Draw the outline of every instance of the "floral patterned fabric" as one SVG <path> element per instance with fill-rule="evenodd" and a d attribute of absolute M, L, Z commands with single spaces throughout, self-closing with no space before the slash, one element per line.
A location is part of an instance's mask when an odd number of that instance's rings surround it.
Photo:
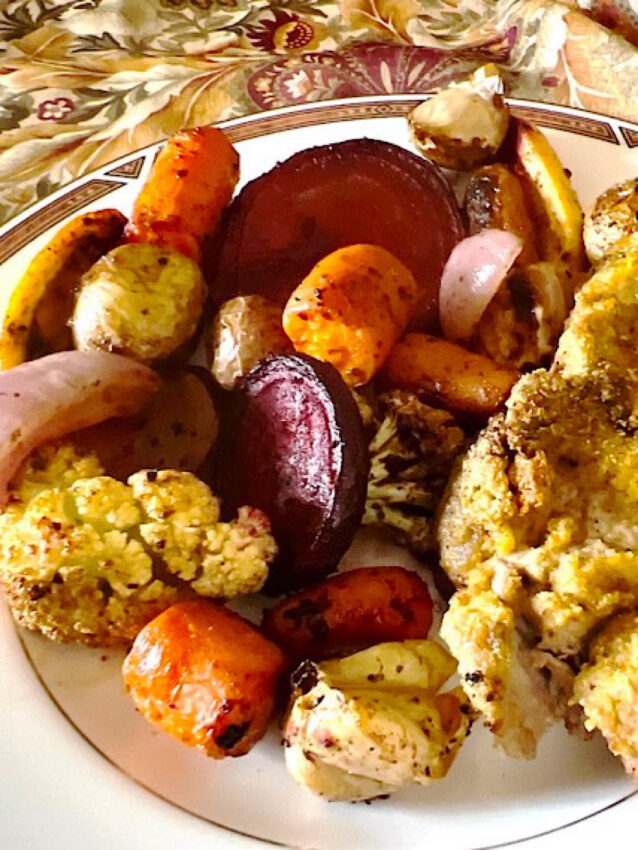
<path fill-rule="evenodd" d="M 339 97 L 430 91 L 491 60 L 502 65 L 511 95 L 577 106 L 638 121 L 638 39 L 638 0 L 582 0 L 566 4 L 543 0 L 280 0 L 270 3 L 259 0 L 0 0 L 0 222 L 80 175 L 183 127 L 209 123 L 272 108 Z"/>

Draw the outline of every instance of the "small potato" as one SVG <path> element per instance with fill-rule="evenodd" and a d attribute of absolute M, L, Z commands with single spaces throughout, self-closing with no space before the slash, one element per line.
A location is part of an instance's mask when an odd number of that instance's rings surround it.
<path fill-rule="evenodd" d="M 246 620 L 220 605 L 201 600 L 176 603 L 151 621 L 138 635 L 123 665 L 124 682 L 137 708 L 145 718 L 185 744 L 195 747 L 214 758 L 245 755 L 264 734 L 274 707 L 277 683 L 285 668 L 284 657 L 279 648 L 266 639 Z"/>
<path fill-rule="evenodd" d="M 439 91 L 428 100 L 416 107 L 408 116 L 408 123 L 413 142 L 419 152 L 443 167 L 464 171 L 493 160 L 505 138 L 509 123 L 509 112 L 503 98 L 503 84 L 496 66 L 490 63 L 478 69 L 466 80 L 453 84 Z"/>
<path fill-rule="evenodd" d="M 589 261 L 594 265 L 598 265 L 621 248 L 624 237 L 638 233 L 638 182 L 635 177 L 618 185 L 612 186 L 600 195 L 585 216 L 583 232 L 585 247 Z"/>
<path fill-rule="evenodd" d="M 84 276 L 72 319 L 73 335 L 76 347 L 81 350 L 102 350 L 127 356 L 144 363 L 165 359 L 191 338 L 198 326 L 206 296 L 206 288 L 202 274 L 196 263 L 183 255 L 154 245 L 126 244 L 113 250 L 96 262 Z"/>
<path fill-rule="evenodd" d="M 519 375 L 516 370 L 498 365 L 493 361 L 481 355 L 469 352 L 463 348 L 447 341 L 424 334 L 407 334 L 394 348 L 384 370 L 384 383 L 391 387 L 413 390 L 432 402 L 455 412 L 475 414 L 486 418 L 503 404 Z"/>
<path fill-rule="evenodd" d="M 243 377 L 262 359 L 270 354 L 285 354 L 294 352 L 293 346 L 282 327 L 282 307 L 258 295 L 250 295 L 233 298 L 222 305 L 215 319 L 213 327 L 213 355 L 212 374 L 224 389 L 232 390 L 239 379 Z"/>
<path fill-rule="evenodd" d="M 361 649 L 384 641 L 401 641 L 414 638 L 426 638 L 432 623 L 432 601 L 426 584 L 416 573 L 397 567 L 372 567 L 356 569 L 331 577 L 312 587 L 293 594 L 265 613 L 263 623 L 265 633 L 283 647 L 289 656 L 296 660 L 304 658 L 318 660 L 340 652 Z"/>
<path fill-rule="evenodd" d="M 410 271 L 389 252 L 379 246 L 360 244 L 339 249 L 321 260 L 291 295 L 284 310 L 283 327 L 297 351 L 330 363 L 338 370 L 346 383 L 352 387 L 368 383 L 382 366 L 393 346 L 403 332 L 415 310 L 419 294 L 416 282 Z"/>
<path fill-rule="evenodd" d="M 69 322 L 73 312 L 75 293 L 83 274 L 104 254 L 116 246 L 121 237 L 126 219 L 118 210 L 109 209 L 83 214 L 72 219 L 60 229 L 33 259 L 11 294 L 0 329 L 0 369 L 9 369 L 31 359 L 72 348 L 73 344 Z"/>
<path fill-rule="evenodd" d="M 472 235 L 486 229 L 504 230 L 518 235 L 524 244 L 516 262 L 520 265 L 535 262 L 538 258 L 536 249 L 534 228 L 527 209 L 523 188 L 519 179 L 505 166 L 499 163 L 495 163 L 476 170 L 471 176 L 466 189 L 464 205 L 468 220 L 469 234 Z"/>
<path fill-rule="evenodd" d="M 225 208 L 230 201 L 239 177 L 239 161 L 238 154 L 222 131 L 211 127 L 199 127 L 182 131 L 170 138 L 158 156 L 148 180 L 137 197 L 126 233 L 127 241 L 150 243 L 181 252 L 196 261 L 201 260 L 201 242 L 204 237 L 214 232 Z"/>

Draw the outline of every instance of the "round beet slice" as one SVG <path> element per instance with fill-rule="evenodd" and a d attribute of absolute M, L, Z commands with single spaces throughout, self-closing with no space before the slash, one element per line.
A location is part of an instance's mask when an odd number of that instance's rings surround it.
<path fill-rule="evenodd" d="M 366 496 L 369 461 L 365 432 L 356 403 L 337 371 L 330 365 L 303 355 L 276 355 L 261 361 L 235 390 L 231 413 L 227 420 L 218 473 L 218 486 L 226 507 L 254 506 L 264 511 L 270 519 L 280 552 L 271 572 L 270 589 L 279 591 L 295 589 L 314 583 L 332 571 L 349 545 L 362 517 Z"/>
<path fill-rule="evenodd" d="M 390 251 L 412 271 L 423 293 L 413 326 L 431 330 L 438 325 L 438 291 L 443 267 L 453 247 L 466 235 L 452 189 L 436 165 L 395 145 L 378 140 L 360 139 L 303 150 L 245 187 L 230 206 L 217 246 L 210 250 L 206 274 L 212 284 L 213 297 L 217 304 L 238 295 L 259 294 L 284 304 L 295 287 L 323 256 L 341 247 L 358 243 L 376 244 Z"/>

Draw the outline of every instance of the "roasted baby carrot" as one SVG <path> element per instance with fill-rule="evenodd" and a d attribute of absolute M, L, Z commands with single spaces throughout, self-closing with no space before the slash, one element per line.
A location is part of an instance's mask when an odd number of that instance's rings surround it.
<path fill-rule="evenodd" d="M 213 758 L 244 755 L 264 735 L 274 706 L 276 687 L 285 667 L 283 653 L 240 616 L 221 606 L 202 599 L 174 604 L 154 619 L 139 633 L 123 666 L 124 682 L 138 709 L 145 718 L 184 743 L 198 748 Z"/>
<path fill-rule="evenodd" d="M 427 585 L 416 573 L 399 567 L 383 566 L 356 569 L 332 576 L 322 582 L 285 598 L 265 613 L 263 624 L 264 632 L 284 649 L 291 659 L 321 659 L 347 651 L 364 648 L 384 641 L 400 641 L 426 637 L 432 623 L 432 602 Z"/>
<path fill-rule="evenodd" d="M 385 366 L 383 378 L 387 385 L 420 392 L 429 400 L 453 411 L 488 416 L 504 402 L 518 377 L 518 371 L 497 364 L 488 358 L 468 351 L 453 343 L 424 334 L 407 334 L 394 348 Z"/>
<path fill-rule="evenodd" d="M 170 138 L 156 160 L 148 180 L 142 189 L 135 203 L 131 219 L 126 229 L 126 238 L 132 242 L 149 242 L 179 251 L 197 261 L 201 259 L 201 239 L 216 229 L 223 211 L 230 201 L 239 176 L 239 161 L 238 154 L 222 131 L 211 127 L 200 127 L 182 131 Z"/>
<path fill-rule="evenodd" d="M 339 249 L 323 258 L 293 292 L 284 310 L 283 327 L 296 350 L 332 364 L 351 387 L 366 384 L 381 367 L 395 343 L 403 332 L 417 305 L 418 288 L 412 273 L 388 251 L 376 245 L 358 244 Z"/>

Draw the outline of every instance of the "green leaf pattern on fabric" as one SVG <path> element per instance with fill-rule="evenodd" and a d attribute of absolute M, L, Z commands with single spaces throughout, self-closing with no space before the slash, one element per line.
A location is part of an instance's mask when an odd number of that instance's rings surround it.
<path fill-rule="evenodd" d="M 631 93 L 638 85 L 638 21 L 630 0 L 589 0 L 588 16 L 573 1 L 566 5 L 548 0 L 278 0 L 272 4 L 263 0 L 8 0 L 0 12 L 0 220 L 4 220 L 78 176 L 185 126 L 208 123 L 288 104 L 381 93 L 427 91 L 463 75 L 483 61 L 497 61 L 503 66 L 512 95 L 580 106 L 630 118 L 638 117 Z"/>

